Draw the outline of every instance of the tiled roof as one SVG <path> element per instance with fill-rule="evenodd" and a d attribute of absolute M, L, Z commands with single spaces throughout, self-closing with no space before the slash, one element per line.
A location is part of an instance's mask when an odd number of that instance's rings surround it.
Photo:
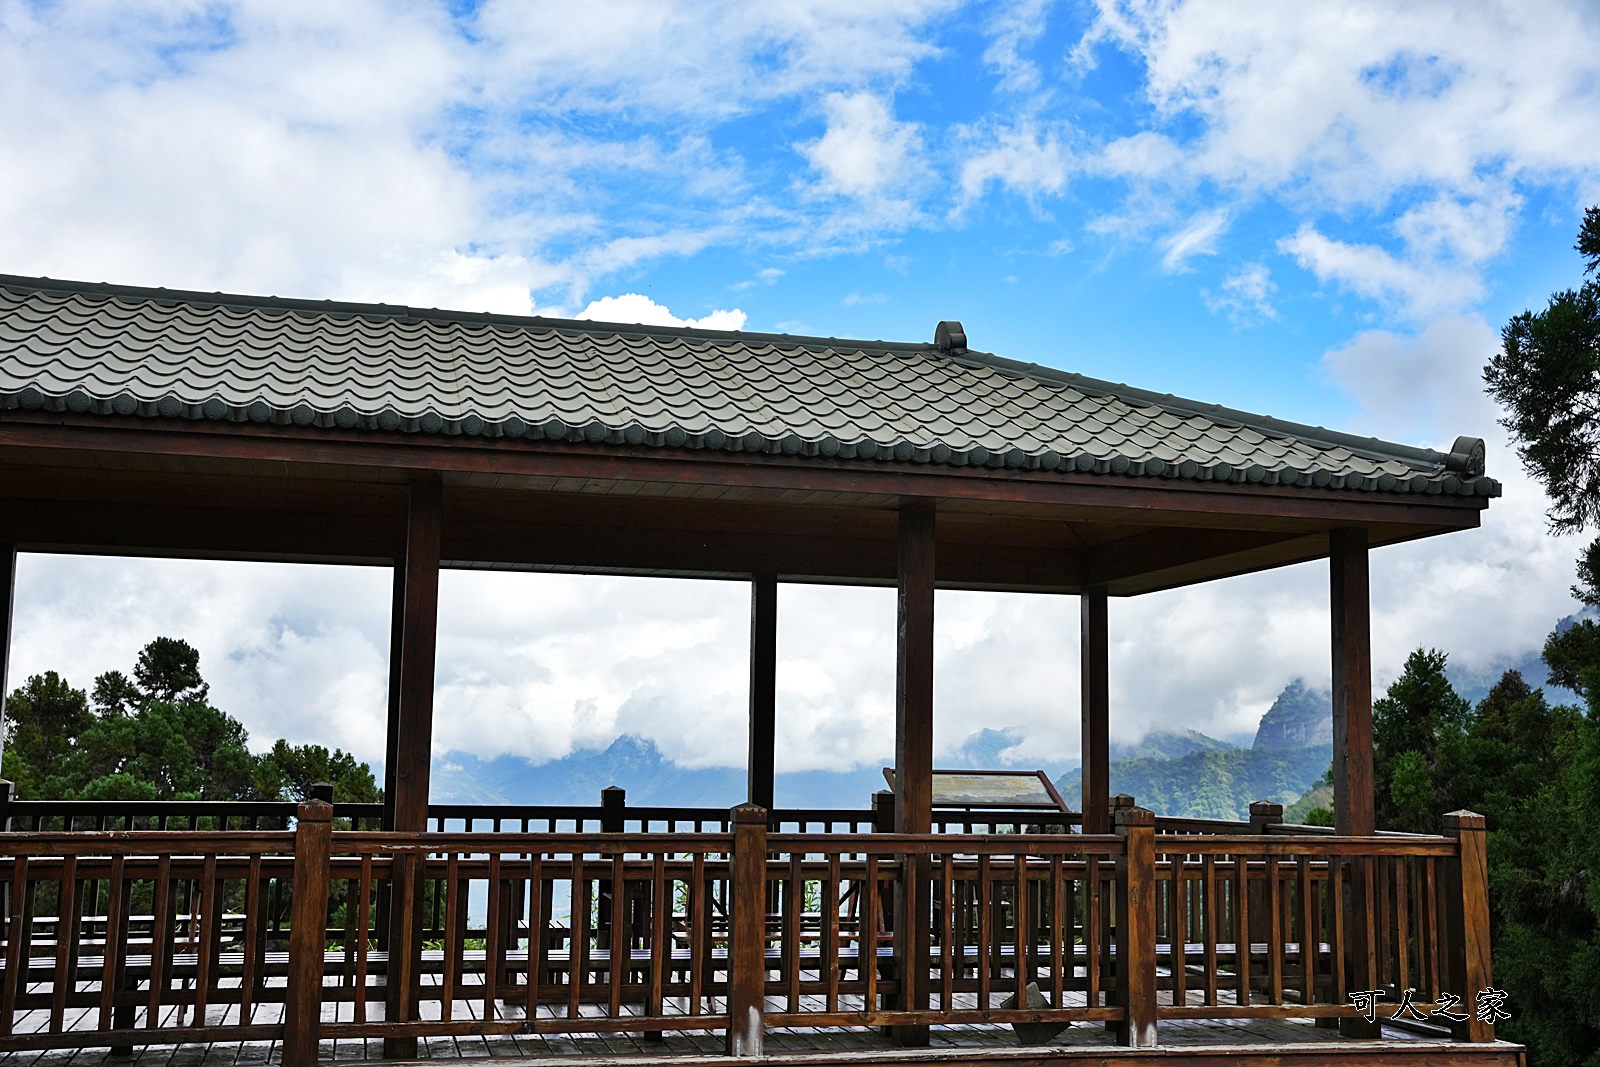
<path fill-rule="evenodd" d="M 1450 455 L 1204 405 L 967 350 L 958 324 L 941 324 L 940 344 L 906 344 L 613 324 L 144 289 L 0 276 L 0 407 L 158 419 L 220 420 L 314 427 L 811 456 L 842 460 L 1019 468 L 1046 478 L 1065 472 L 1479 496 L 1498 496 L 1499 484 L 1482 474 L 1482 441 L 1461 437 Z"/>

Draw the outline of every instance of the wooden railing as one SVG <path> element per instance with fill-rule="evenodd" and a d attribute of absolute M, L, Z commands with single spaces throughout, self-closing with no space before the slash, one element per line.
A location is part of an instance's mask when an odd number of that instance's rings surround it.
<path fill-rule="evenodd" d="M 331 805 L 308 801 L 291 831 L 0 834 L 5 943 L 0 953 L 0 1051 L 231 1040 L 282 1040 L 289 1067 L 312 1063 L 319 1038 L 382 1037 L 398 1056 L 419 1036 L 479 1033 L 725 1030 L 733 1053 L 758 1054 L 766 1027 L 891 1026 L 911 1036 L 927 1025 L 1107 1022 L 1130 1044 L 1153 1044 L 1161 1019 L 1298 1016 L 1357 1023 L 1351 992 L 1382 989 L 1392 1006 L 1410 989 L 1421 1013 L 1489 985 L 1481 818 L 1454 816 L 1452 837 L 1340 838 L 1326 835 L 1161 833 L 1149 811 L 1120 806 L 1115 835 L 1001 833 L 996 835 L 773 832 L 765 810 L 744 806 L 723 814 L 724 830 L 668 833 L 455 832 L 406 834 L 335 830 Z M 1493 1029 L 1472 1021 L 1459 1036 L 1482 1041 Z"/>

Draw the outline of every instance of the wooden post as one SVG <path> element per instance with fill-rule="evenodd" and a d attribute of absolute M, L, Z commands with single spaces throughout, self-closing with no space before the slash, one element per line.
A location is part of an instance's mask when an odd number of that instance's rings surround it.
<path fill-rule="evenodd" d="M 1480 1021 L 1475 1010 L 1478 992 L 1492 988 L 1492 977 L 1485 818 L 1464 809 L 1446 814 L 1444 818 L 1445 833 L 1456 838 L 1459 845 L 1458 875 L 1450 879 L 1451 889 L 1460 888 L 1441 919 L 1450 926 L 1455 958 L 1447 968 L 1453 982 L 1459 983 L 1459 987 L 1445 990 L 1461 997 L 1461 1010 L 1468 1014 L 1468 1021 L 1452 1026 L 1457 1038 L 1475 1042 L 1495 1041 L 1494 1024 Z"/>
<path fill-rule="evenodd" d="M 1254 930 L 1270 929 L 1267 918 L 1271 913 L 1268 903 L 1269 892 L 1265 881 L 1250 881 L 1247 876 L 1247 892 L 1246 911 L 1255 924 Z M 1273 833 L 1273 827 L 1282 825 L 1283 804 L 1258 801 L 1249 805 L 1250 834 L 1267 835 Z M 1253 985 L 1252 964 L 1249 948 L 1242 948 L 1241 952 L 1245 961 L 1245 979 Z M 1318 1018 L 1314 1025 L 1324 1028 L 1338 1028 L 1339 1019 L 1327 1020 Z M 1270 879 L 1274 859 L 1266 856 L 1261 863 Z M 1236 862 L 1243 864 L 1248 875 L 1250 856 L 1237 856 Z M 1270 977 L 1263 977 L 1262 988 L 1270 988 Z"/>
<path fill-rule="evenodd" d="M 873 794 L 872 804 L 873 816 L 873 832 L 880 833 L 894 833 L 896 828 L 895 809 L 895 795 L 892 791 L 881 790 Z"/>
<path fill-rule="evenodd" d="M 0 832 L 9 831 L 10 807 L 11 803 L 15 797 L 15 785 L 11 780 L 0 779 Z"/>
<path fill-rule="evenodd" d="M 1343 528 L 1330 531 L 1330 601 L 1331 621 L 1334 808 L 1335 833 L 1340 836 L 1371 836 L 1375 829 L 1374 808 L 1368 536 L 1363 528 Z M 1368 989 L 1376 947 L 1368 937 L 1368 863 L 1360 858 L 1341 861 L 1345 882 L 1346 988 L 1353 991 Z M 1348 1037 L 1378 1037 L 1379 1026 L 1362 1018 L 1340 1018 L 1340 1033 Z"/>
<path fill-rule="evenodd" d="M 1112 818 L 1108 805 L 1109 789 L 1109 676 L 1108 597 L 1104 587 L 1089 587 L 1080 593 L 1081 759 L 1083 830 L 1084 834 L 1106 834 L 1111 832 Z"/>
<path fill-rule="evenodd" d="M 749 703 L 749 748 L 747 768 L 748 780 L 747 802 L 772 810 L 775 803 L 775 738 L 777 627 L 777 580 L 774 574 L 756 574 L 752 578 Z"/>
<path fill-rule="evenodd" d="M 766 971 L 765 946 L 767 839 L 767 808 L 747 803 L 732 807 L 730 814 L 733 837 L 731 861 L 732 916 L 730 925 L 727 1054 L 737 1057 L 762 1057 L 765 1025 L 763 1019 Z"/>
<path fill-rule="evenodd" d="M 442 509 L 442 484 L 436 476 L 415 479 L 410 486 L 403 579 L 395 587 L 400 599 L 393 613 L 400 621 L 398 641 L 399 663 L 391 672 L 394 683 L 389 745 L 394 770 L 385 772 L 393 794 L 385 796 L 389 828 L 401 832 L 426 832 L 430 770 Z M 415 1021 L 421 929 L 424 867 L 415 855 L 401 855 L 392 860 L 387 929 L 386 1020 Z M 391 1037 L 384 1040 L 385 1058 L 416 1058 L 416 1037 Z"/>
<path fill-rule="evenodd" d="M 896 830 L 907 835 L 931 832 L 932 783 L 936 518 L 933 503 L 925 501 L 902 502 L 899 515 L 896 725 Z M 925 896 L 931 881 L 931 862 L 926 855 L 904 855 L 895 894 L 894 925 L 895 970 L 901 991 L 896 1006 L 905 1011 L 925 1011 L 928 1004 L 928 965 L 932 931 Z M 893 1027 L 895 1043 L 908 1047 L 926 1046 L 930 1037 L 927 1025 Z M 872 965 L 868 956 L 862 965 Z"/>
<path fill-rule="evenodd" d="M 14 543 L 0 542 L 0 766 L 3 766 L 3 739 L 6 720 L 4 706 L 10 691 L 8 685 L 9 654 L 12 642 L 13 614 L 17 552 Z"/>
<path fill-rule="evenodd" d="M 325 938 L 329 899 L 332 804 L 319 800 L 309 800 L 298 805 L 295 840 L 292 913 L 282 1055 L 284 1067 L 314 1067 L 317 1062 L 323 991 Z"/>
<path fill-rule="evenodd" d="M 1153 1047 L 1157 1042 L 1156 889 L 1153 812 L 1136 806 L 1117 810 L 1115 832 L 1125 838 L 1124 852 L 1117 859 L 1117 934 L 1116 951 L 1117 1003 L 1128 1013 L 1118 1032 L 1122 1044 L 1132 1047 Z"/>
<path fill-rule="evenodd" d="M 624 788 L 613 785 L 601 789 L 601 833 L 621 834 L 624 830 L 626 805 L 626 792 Z"/>

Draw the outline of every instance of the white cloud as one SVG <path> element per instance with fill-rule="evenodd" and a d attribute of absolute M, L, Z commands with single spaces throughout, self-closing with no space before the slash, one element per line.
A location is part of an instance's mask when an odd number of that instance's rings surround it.
<path fill-rule="evenodd" d="M 895 120 L 888 100 L 869 91 L 851 94 L 831 93 L 822 100 L 827 123 L 826 131 L 820 139 L 797 146 L 820 175 L 816 188 L 820 193 L 875 200 L 900 190 L 912 180 L 909 169 L 918 165 L 917 157 L 922 144 L 918 125 Z"/>
<path fill-rule="evenodd" d="M 1524 183 L 1569 183 L 1592 187 L 1600 166 L 1600 142 L 1583 125 L 1600 107 L 1600 83 L 1593 78 L 1593 56 L 1600 47 L 1600 23 L 1591 7 L 1577 3 L 1393 4 L 1362 0 L 1334 5 L 1261 5 L 1242 18 L 1237 4 L 1211 0 L 1180 4 L 1102 0 L 1095 22 L 1073 53 L 1081 66 L 1092 65 L 1095 50 L 1109 42 L 1134 55 L 1146 71 L 1147 129 L 1109 139 L 1086 169 L 1127 179 L 1131 214 L 1165 218 L 1173 200 L 1213 199 L 1217 189 L 1245 204 L 1269 198 L 1302 215 L 1328 213 L 1336 218 L 1307 221 L 1288 248 L 1317 275 L 1416 317 L 1460 309 L 1481 297 L 1484 267 L 1506 246 L 1522 202 L 1516 190 Z M 1340 235 L 1329 227 L 1389 219 L 1404 250 L 1398 254 Z"/>
<path fill-rule="evenodd" d="M 1025 50 L 1036 44 L 1047 28 L 1049 11 L 1054 0 L 1019 0 L 998 7 L 986 31 L 992 40 L 983 55 L 984 62 L 999 75 L 999 85 L 1004 91 L 1021 93 L 1034 92 L 1040 88 L 1042 77 L 1039 65 L 1024 55 Z"/>
<path fill-rule="evenodd" d="M 746 313 L 739 309 L 716 310 L 698 319 L 679 318 L 671 313 L 669 309 L 639 293 L 626 293 L 616 297 L 608 296 L 591 302 L 575 317 L 584 320 L 664 326 L 678 326 L 722 330 L 742 330 L 747 319 Z"/>
<path fill-rule="evenodd" d="M 1480 371 L 1499 348 L 1498 334 L 1480 315 L 1438 317 L 1415 334 L 1381 330 L 1363 331 L 1344 345 L 1325 352 L 1321 364 L 1329 378 L 1361 407 L 1352 428 L 1361 433 L 1383 433 L 1394 439 L 1445 444 L 1457 434 L 1495 437 L 1498 412 L 1484 391 Z"/>
<path fill-rule="evenodd" d="M 1071 152 L 1063 145 L 1059 130 L 1038 128 L 1031 121 L 1020 125 L 988 130 L 967 129 L 964 139 L 972 144 L 972 152 L 961 168 L 959 205 L 964 206 L 981 197 L 992 183 L 1032 199 L 1062 192 L 1068 181 L 1072 165 Z"/>
<path fill-rule="evenodd" d="M 1279 249 L 1293 256 L 1300 265 L 1315 274 L 1319 280 L 1339 283 L 1361 296 L 1383 302 L 1417 319 L 1468 306 L 1484 296 L 1484 282 L 1476 271 L 1451 268 L 1441 264 L 1403 260 L 1377 245 L 1349 243 L 1328 237 L 1308 222 L 1293 234 L 1280 240 Z"/>
<path fill-rule="evenodd" d="M 1162 268 L 1170 274 L 1187 270 L 1187 261 L 1195 256 L 1216 254 L 1217 241 L 1227 229 L 1230 219 L 1227 210 L 1217 209 L 1198 213 L 1184 227 L 1163 240 Z"/>
<path fill-rule="evenodd" d="M 1225 312 L 1236 325 L 1247 325 L 1255 322 L 1277 318 L 1277 312 L 1271 300 L 1278 287 L 1272 282 L 1269 268 L 1259 261 L 1243 265 L 1223 279 L 1220 294 L 1202 289 L 1202 298 L 1209 310 L 1216 314 Z"/>

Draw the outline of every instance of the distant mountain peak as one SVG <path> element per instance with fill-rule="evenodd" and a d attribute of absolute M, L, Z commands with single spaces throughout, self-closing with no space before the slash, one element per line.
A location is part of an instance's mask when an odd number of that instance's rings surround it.
<path fill-rule="evenodd" d="M 1331 697 L 1327 694 L 1310 689 L 1302 679 L 1296 678 L 1283 689 L 1267 712 L 1261 718 L 1252 748 L 1258 750 L 1282 750 L 1332 744 L 1332 720 Z"/>

